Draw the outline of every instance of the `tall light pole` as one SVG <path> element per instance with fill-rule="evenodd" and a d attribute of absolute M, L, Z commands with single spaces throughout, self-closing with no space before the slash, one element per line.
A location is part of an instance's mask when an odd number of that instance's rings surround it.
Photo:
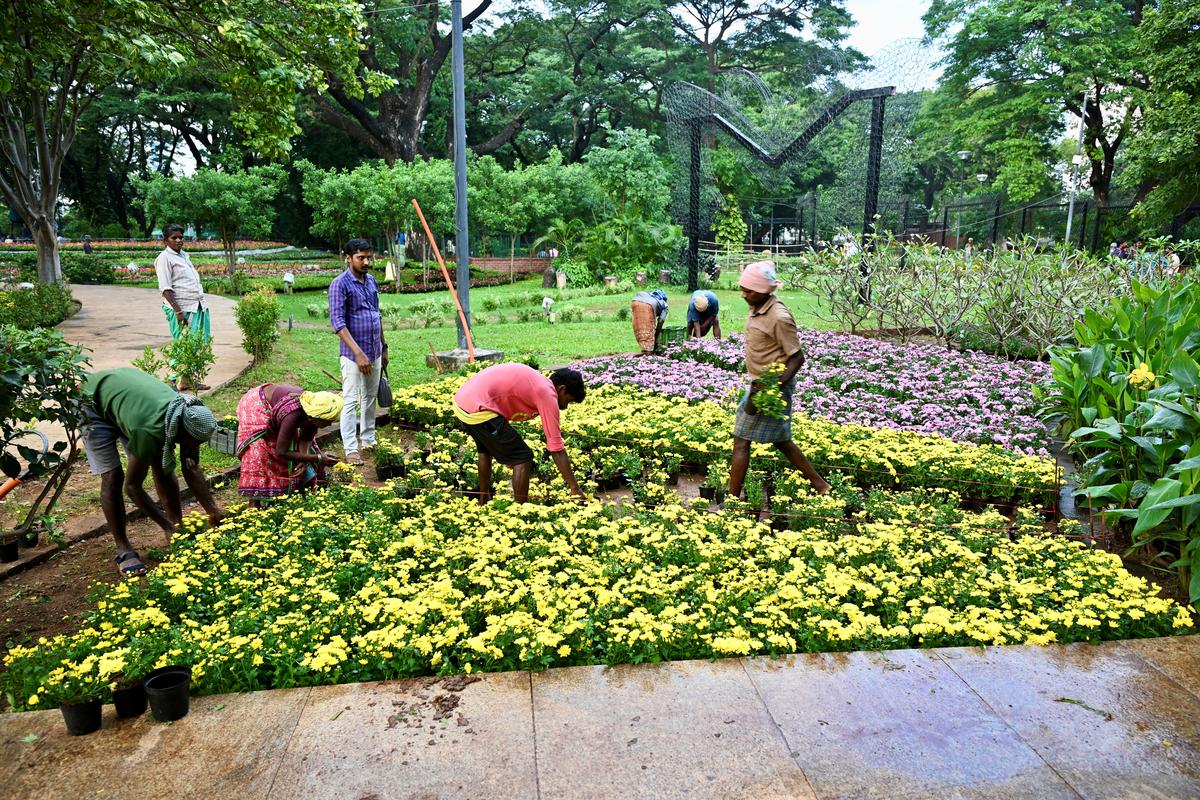
<path fill-rule="evenodd" d="M 1070 178 L 1068 213 L 1066 227 L 1064 245 L 1070 245 L 1075 202 L 1078 180 L 1077 169 L 1083 162 L 1082 148 L 1088 103 L 1088 97 L 1085 91 L 1083 101 L 1075 153 L 1072 159 Z"/>
<path fill-rule="evenodd" d="M 957 152 L 957 156 L 960 161 L 960 188 L 959 203 L 961 204 L 965 198 L 965 168 L 966 162 L 972 155 L 971 151 L 962 150 Z M 956 231 L 955 235 L 956 241 L 956 249 L 959 248 L 961 213 L 961 206 L 956 213 Z"/>
<path fill-rule="evenodd" d="M 466 165 L 465 94 L 462 8 L 462 0 L 452 0 L 452 26 L 453 118 L 453 147 L 455 178 L 456 230 L 455 246 L 457 261 L 456 277 L 458 297 L 467 326 L 470 324 L 469 288 L 470 282 Z M 458 346 L 461 351 L 467 349 L 467 330 L 461 319 L 458 324 Z"/>

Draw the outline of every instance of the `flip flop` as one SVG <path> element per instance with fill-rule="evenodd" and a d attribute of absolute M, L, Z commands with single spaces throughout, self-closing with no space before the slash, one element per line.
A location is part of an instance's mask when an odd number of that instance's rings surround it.
<path fill-rule="evenodd" d="M 135 551 L 130 550 L 117 555 L 114 560 L 118 567 L 122 577 L 130 577 L 144 575 L 148 571 L 147 568 Z"/>

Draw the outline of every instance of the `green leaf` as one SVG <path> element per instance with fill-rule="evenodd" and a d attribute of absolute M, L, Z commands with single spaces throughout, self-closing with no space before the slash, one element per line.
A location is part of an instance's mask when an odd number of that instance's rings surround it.
<path fill-rule="evenodd" d="M 1075 359 L 1085 376 L 1090 379 L 1094 379 L 1101 374 L 1108 359 L 1108 354 L 1103 344 L 1098 343 L 1090 347 L 1082 349 L 1076 354 Z"/>
<path fill-rule="evenodd" d="M 1200 384 L 1200 366 L 1186 353 L 1181 351 L 1176 353 L 1170 364 L 1169 373 L 1184 392 L 1194 392 Z"/>
<path fill-rule="evenodd" d="M 1148 430 L 1156 430 L 1179 431 L 1185 429 L 1188 418 L 1171 408 L 1164 405 L 1160 405 L 1144 426 Z"/>
<path fill-rule="evenodd" d="M 1165 478 L 1157 480 L 1138 508 L 1139 515 L 1132 534 L 1135 538 L 1140 534 L 1152 529 L 1164 522 L 1173 510 L 1173 506 L 1161 506 L 1159 505 L 1178 498 L 1181 487 L 1180 481 L 1174 479 Z"/>

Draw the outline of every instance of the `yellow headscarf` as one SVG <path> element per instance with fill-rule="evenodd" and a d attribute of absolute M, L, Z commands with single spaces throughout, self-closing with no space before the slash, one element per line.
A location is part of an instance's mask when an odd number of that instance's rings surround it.
<path fill-rule="evenodd" d="M 300 394 L 299 399 L 302 409 L 308 417 L 324 421 L 337 421 L 340 417 L 344 405 L 342 395 L 326 391 L 316 392 L 304 391 Z"/>

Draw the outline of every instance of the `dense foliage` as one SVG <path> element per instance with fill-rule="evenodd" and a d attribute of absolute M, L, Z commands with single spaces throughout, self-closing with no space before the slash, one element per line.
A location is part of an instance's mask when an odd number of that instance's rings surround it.
<path fill-rule="evenodd" d="M 37 284 L 31 287 L 0 290 L 0 325 L 10 325 L 23 330 L 31 330 L 37 328 L 53 328 L 71 313 L 73 302 L 72 294 L 67 286 L 56 284 Z"/>
<path fill-rule="evenodd" d="M 1075 341 L 1052 351 L 1052 381 L 1046 393 L 1045 412 L 1052 423 L 1063 425 L 1083 475 L 1081 491 L 1100 505 L 1118 509 L 1112 514 L 1133 520 L 1133 545 L 1152 547 L 1187 580 L 1192 603 L 1200 601 L 1200 336 L 1200 285 L 1189 279 L 1180 285 L 1132 283 L 1131 293 L 1086 314 L 1075 326 Z"/>

